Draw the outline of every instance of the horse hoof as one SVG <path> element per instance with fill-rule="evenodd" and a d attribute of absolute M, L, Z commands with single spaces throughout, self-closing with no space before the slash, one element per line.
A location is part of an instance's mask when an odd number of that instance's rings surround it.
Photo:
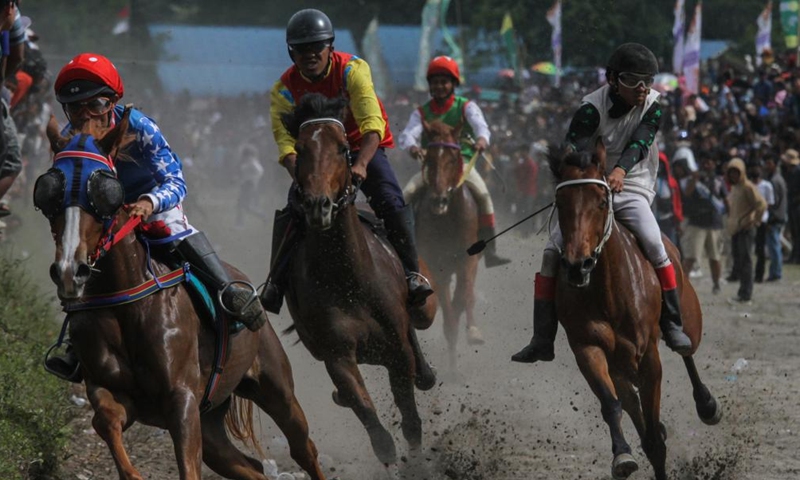
<path fill-rule="evenodd" d="M 470 326 L 467 331 L 467 343 L 470 345 L 483 345 L 485 342 L 483 335 L 479 328 L 476 326 Z"/>
<path fill-rule="evenodd" d="M 421 391 L 425 391 L 429 390 L 435 386 L 437 380 L 435 370 L 429 364 L 427 368 L 423 369 L 424 373 L 418 373 L 415 378 L 415 387 Z"/>
<path fill-rule="evenodd" d="M 334 389 L 332 393 L 332 399 L 335 404 L 341 407 L 346 408 L 348 407 L 340 398 L 338 391 L 338 390 Z"/>
<path fill-rule="evenodd" d="M 395 464 L 397 461 L 396 449 L 394 441 L 389 433 L 385 429 L 374 433 L 370 433 L 370 438 L 373 450 L 379 461 L 385 465 Z"/>
<path fill-rule="evenodd" d="M 626 479 L 633 473 L 638 470 L 638 465 L 632 455 L 625 453 L 615 456 L 612 465 L 612 477 L 616 480 Z"/>
<path fill-rule="evenodd" d="M 721 406 L 719 404 L 712 396 L 709 403 L 705 408 L 701 408 L 699 404 L 697 406 L 698 415 L 703 423 L 710 426 L 717 425 L 720 421 L 723 415 Z M 708 411 L 712 409 L 713 407 L 713 414 L 709 415 Z"/>

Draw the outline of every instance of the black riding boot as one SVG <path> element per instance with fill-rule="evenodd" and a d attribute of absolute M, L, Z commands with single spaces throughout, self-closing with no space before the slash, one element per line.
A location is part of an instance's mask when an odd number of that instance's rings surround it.
<path fill-rule="evenodd" d="M 512 356 L 512 361 L 523 363 L 533 363 L 537 361 L 541 361 L 548 362 L 554 360 L 554 343 L 557 332 L 558 326 L 555 309 L 555 304 L 554 300 L 534 299 L 534 305 L 533 326 L 534 334 L 529 344 L 520 351 Z"/>
<path fill-rule="evenodd" d="M 661 317 L 659 322 L 663 338 L 668 347 L 682 356 L 686 356 L 691 354 L 692 344 L 688 336 L 683 332 L 680 309 L 680 304 L 678 294 L 678 288 L 668 290 L 662 290 L 662 297 L 663 299 Z"/>
<path fill-rule="evenodd" d="M 484 257 L 484 261 L 487 268 L 490 268 L 510 263 L 511 259 L 504 258 L 497 255 L 496 250 L 496 241 L 492 241 L 487 243 L 483 253 Z M 495 227 L 480 227 L 478 234 L 479 239 L 486 240 L 495 236 Z"/>
<path fill-rule="evenodd" d="M 63 354 L 49 355 L 45 360 L 45 368 L 49 373 L 53 374 L 62 379 L 75 383 L 81 383 L 83 380 L 79 360 L 68 340 L 64 342 L 65 350 Z"/>
<path fill-rule="evenodd" d="M 387 231 L 389 241 L 396 251 L 402 263 L 408 284 L 408 303 L 413 306 L 420 306 L 424 304 L 427 298 L 433 291 L 427 279 L 419 273 L 418 257 L 415 242 L 414 219 L 412 205 L 407 205 L 402 209 L 384 216 L 383 220 Z"/>
<path fill-rule="evenodd" d="M 259 298 L 264 309 L 272 313 L 279 314 L 283 301 L 285 282 L 286 262 L 284 258 L 290 250 L 295 237 L 295 232 L 291 232 L 287 237 L 287 233 L 292 221 L 291 214 L 288 209 L 276 211 L 274 220 L 270 262 L 271 268 L 264 289 Z"/>
<path fill-rule="evenodd" d="M 240 321 L 250 330 L 256 331 L 263 326 L 267 319 L 259 303 L 253 286 L 247 282 L 236 280 L 232 280 L 210 243 L 203 232 L 198 232 L 187 237 L 177 245 L 177 251 L 194 269 L 193 271 L 216 289 L 222 292 L 221 298 L 222 308 L 228 310 L 230 314 Z"/>

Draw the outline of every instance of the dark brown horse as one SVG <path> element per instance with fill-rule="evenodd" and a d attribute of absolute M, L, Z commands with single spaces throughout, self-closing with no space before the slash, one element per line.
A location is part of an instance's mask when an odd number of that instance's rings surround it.
<path fill-rule="evenodd" d="M 216 334 L 199 316 L 183 283 L 172 288 L 164 289 L 133 303 L 72 312 L 68 315 L 70 337 L 82 367 L 88 398 L 95 412 L 92 422 L 95 431 L 108 444 L 121 480 L 143 480 L 142 476 L 133 466 L 123 444 L 122 433 L 136 421 L 168 430 L 173 441 L 180 480 L 200 480 L 202 461 L 225 478 L 266 480 L 260 461 L 242 454 L 230 441 L 228 431 L 240 439 L 254 439 L 252 415 L 252 401 L 273 418 L 288 439 L 293 459 L 315 479 L 325 479 L 318 463 L 316 447 L 309 437 L 307 422 L 295 395 L 290 365 L 281 344 L 268 321 L 258 332 L 243 330 L 229 338 L 223 373 L 218 379 L 210 408 L 201 415 L 200 406 L 214 363 Z M 109 201 L 109 184 L 115 175 L 108 165 L 99 177 L 82 182 L 77 174 L 59 186 L 58 177 L 67 180 L 60 168 L 86 171 L 86 155 L 58 133 L 58 124 L 52 119 L 47 132 L 55 153 L 67 147 L 51 171 L 39 178 L 35 193 L 36 204 L 48 215 L 57 252 L 50 272 L 62 301 L 68 303 L 130 289 L 152 278 L 146 266 L 147 251 L 134 235 L 125 235 L 94 264 L 93 254 L 109 228 L 117 232 L 129 220 L 125 210 Z M 126 141 L 129 114 L 127 110 L 119 124 L 109 131 L 88 123 L 79 136 L 85 144 L 98 147 L 90 156 L 111 161 Z M 86 195 L 90 201 L 79 206 L 64 202 L 64 188 L 71 188 L 75 198 Z M 153 259 L 151 266 L 156 277 L 171 271 L 167 266 Z M 229 266 L 232 277 L 246 281 L 244 274 Z M 105 222 L 99 212 L 105 211 L 110 218 Z"/>
<path fill-rule="evenodd" d="M 429 141 L 422 165 L 422 173 L 424 184 L 413 200 L 415 205 L 416 227 L 420 256 L 425 259 L 431 269 L 444 320 L 443 327 L 449 350 L 449 367 L 451 375 L 456 373 L 456 353 L 461 315 L 466 314 L 467 340 L 469 344 L 483 344 L 483 338 L 474 317 L 475 287 L 479 257 L 467 255 L 464 251 L 478 239 L 478 211 L 476 203 L 468 188 L 464 184 L 464 165 L 460 150 L 458 129 L 437 120 L 430 123 L 424 122 L 424 131 Z M 455 276 L 455 287 L 451 290 L 452 277 Z"/>
<path fill-rule="evenodd" d="M 557 317 L 564 328 L 581 372 L 600 401 L 603 418 L 610 427 L 613 454 L 612 473 L 615 478 L 625 478 L 638 468 L 621 428 L 623 409 L 630 416 L 642 441 L 642 446 L 655 471 L 657 480 L 666 480 L 666 432 L 660 421 L 661 382 L 662 372 L 658 346 L 660 335 L 661 289 L 654 269 L 641 252 L 633 235 L 613 220 L 610 190 L 602 177 L 605 170 L 605 149 L 599 141 L 595 152 L 574 152 L 569 150 L 558 156 L 551 156 L 550 166 L 557 179 L 556 202 L 559 223 L 563 237 L 562 263 L 557 281 L 556 300 Z M 700 343 L 702 331 L 702 314 L 696 293 L 681 269 L 678 250 L 664 238 L 668 253 L 675 268 L 680 292 L 684 330 L 692 342 L 694 355 Z M 684 361 L 692 383 L 697 412 L 703 422 L 712 425 L 720 421 L 721 409 L 700 379 L 693 359 L 689 354 Z"/>
<path fill-rule="evenodd" d="M 334 403 L 352 409 L 367 431 L 375 454 L 381 462 L 388 464 L 397 461 L 394 439 L 381 423 L 359 370 L 358 363 L 386 366 L 394 400 L 402 415 L 402 432 L 413 452 L 421 446 L 422 427 L 415 400 L 414 386 L 424 390 L 434 387 L 435 377 L 424 358 L 416 337 L 415 328 L 424 329 L 431 325 L 437 308 L 434 296 L 429 297 L 422 308 L 407 307 L 408 290 L 401 263 L 390 245 L 377 236 L 361 221 L 353 203 L 356 191 L 351 179 L 348 143 L 342 121 L 344 101 L 307 93 L 292 114 L 284 118 L 285 125 L 296 139 L 297 161 L 297 199 L 305 218 L 305 233 L 295 249 L 287 275 L 287 304 L 301 341 L 316 359 L 323 361 L 336 389 L 333 394 Z"/>

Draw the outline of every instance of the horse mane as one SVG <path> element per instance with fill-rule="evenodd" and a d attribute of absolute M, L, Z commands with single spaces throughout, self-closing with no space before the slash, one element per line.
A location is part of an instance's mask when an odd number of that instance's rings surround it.
<path fill-rule="evenodd" d="M 345 108 L 348 103 L 346 99 L 342 97 L 329 98 L 319 93 L 308 93 L 303 96 L 299 103 L 291 113 L 286 113 L 281 115 L 281 119 L 284 126 L 293 138 L 298 138 L 300 125 L 305 121 L 320 118 L 334 118 L 344 123 L 344 118 Z"/>
<path fill-rule="evenodd" d="M 578 167 L 579 169 L 584 170 L 593 164 L 593 159 L 594 151 L 586 150 L 575 151 L 572 146 L 565 144 L 560 146 L 556 146 L 551 144 L 548 148 L 547 158 L 550 170 L 556 181 L 560 181 L 562 168 L 566 165 Z"/>

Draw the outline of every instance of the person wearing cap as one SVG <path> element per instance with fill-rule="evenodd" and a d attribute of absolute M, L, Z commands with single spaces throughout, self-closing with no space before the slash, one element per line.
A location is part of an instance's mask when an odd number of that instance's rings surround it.
<path fill-rule="evenodd" d="M 196 229 L 188 222 L 181 205 L 187 193 L 180 159 L 172 150 L 156 123 L 137 109 L 131 109 L 128 133 L 135 136 L 135 140 L 124 153 L 131 161 L 119 160 L 115 165 L 117 176 L 123 186 L 129 216 L 142 218 L 142 230 L 146 235 L 157 238 L 172 238 L 170 245 L 191 267 L 192 271 L 212 287 L 220 291 L 223 305 L 251 330 L 258 330 L 266 321 L 266 315 L 260 307 L 253 287 L 239 282 L 234 283 L 203 232 Z M 113 63 L 101 54 L 82 53 L 70 60 L 58 74 L 54 86 L 57 101 L 61 104 L 69 123 L 62 129 L 62 134 L 81 130 L 88 121 L 102 127 L 112 126 L 121 120 L 125 107 L 117 104 L 124 94 L 123 81 Z M 47 368 L 67 380 L 79 381 L 76 356 L 69 347 L 64 355 L 49 356 Z M 51 123 L 56 123 L 55 117 L 51 117 Z"/>
<path fill-rule="evenodd" d="M 683 331 L 675 270 L 665 249 L 658 224 L 650 206 L 654 198 L 659 154 L 655 139 L 662 115 L 658 92 L 650 88 L 658 71 L 658 63 L 653 53 L 645 46 L 635 43 L 627 43 L 619 46 L 610 57 L 606 71 L 607 84 L 586 96 L 571 122 L 566 138 L 567 145 L 577 151 L 593 149 L 598 139 L 604 143 L 607 154 L 606 183 L 613 194 L 614 219 L 627 227 L 637 239 L 646 258 L 652 263 L 662 288 L 662 309 L 660 321 L 662 336 L 668 347 L 682 355 L 690 354 L 692 347 L 691 341 Z M 554 227 L 543 255 L 541 270 L 535 277 L 533 322 L 534 334 L 529 345 L 512 357 L 513 361 L 528 363 L 553 360 L 557 322 L 555 308 L 556 277 L 559 267 L 563 242 L 559 228 Z"/>
<path fill-rule="evenodd" d="M 460 73 L 458 63 L 449 56 L 436 56 L 429 64 L 426 77 L 428 82 L 431 99 L 426 103 L 413 111 L 403 131 L 398 138 L 399 147 L 409 152 L 414 158 L 421 159 L 428 140 L 425 138 L 423 124 L 438 120 L 454 128 L 460 128 L 459 142 L 462 160 L 467 163 L 477 154 L 482 153 L 489 145 L 491 134 L 483 113 L 477 103 L 455 94 L 455 89 L 460 83 Z M 475 199 L 479 209 L 479 238 L 487 239 L 495 236 L 495 215 L 490 193 L 485 183 L 476 169 L 472 168 L 466 178 L 465 183 Z M 407 184 L 403 192 L 406 199 L 413 204 L 416 195 L 424 185 L 422 173 L 418 171 Z M 489 268 L 506 264 L 511 260 L 497 256 L 495 247 L 497 242 L 490 242 L 484 252 L 484 262 Z"/>
<path fill-rule="evenodd" d="M 785 168 L 785 177 L 787 189 L 788 203 L 788 226 L 791 238 L 792 246 L 791 252 L 786 262 L 796 264 L 800 263 L 800 154 L 797 150 L 789 148 L 782 154 L 781 159 Z"/>
<path fill-rule="evenodd" d="M 0 98 L 0 119 L 2 131 L 0 135 L 0 219 L 10 214 L 8 202 L 4 197 L 11 187 L 22 169 L 22 156 L 15 124 L 10 113 L 11 92 L 5 86 L 6 79 L 14 76 L 24 60 L 24 46 L 26 39 L 26 24 L 17 7 L 17 2 L 12 0 L 0 0 L 0 52 L 2 56 L 0 63 L 0 84 L 2 91 Z"/>
<path fill-rule="evenodd" d="M 297 11 L 290 19 L 286 29 L 286 42 L 293 65 L 285 71 L 272 87 L 270 111 L 274 138 L 279 148 L 279 160 L 294 181 L 296 160 L 295 140 L 284 126 L 281 119 L 282 115 L 291 113 L 306 93 L 317 93 L 331 99 L 344 95 L 349 101 L 344 123 L 352 159 L 351 173 L 368 199 L 376 215 L 384 221 L 389 240 L 399 256 L 407 278 L 409 303 L 413 306 L 423 305 L 426 298 L 434 292 L 427 279 L 420 275 L 414 233 L 414 219 L 412 207 L 406 203 L 384 149 L 394 147 L 394 141 L 385 109 L 375 93 L 369 65 L 362 59 L 352 54 L 335 51 L 334 46 L 335 35 L 332 23 L 326 14 L 316 8 Z M 285 271 L 273 271 L 261 296 L 262 303 L 269 312 L 278 313 L 282 305 Z M 289 254 L 292 249 L 286 244 L 300 241 L 297 234 L 283 242 L 286 247 L 273 253 L 272 265 L 284 265 L 288 262 L 275 260 Z M 277 223 L 272 232 L 278 243 L 284 237 L 286 224 Z"/>

